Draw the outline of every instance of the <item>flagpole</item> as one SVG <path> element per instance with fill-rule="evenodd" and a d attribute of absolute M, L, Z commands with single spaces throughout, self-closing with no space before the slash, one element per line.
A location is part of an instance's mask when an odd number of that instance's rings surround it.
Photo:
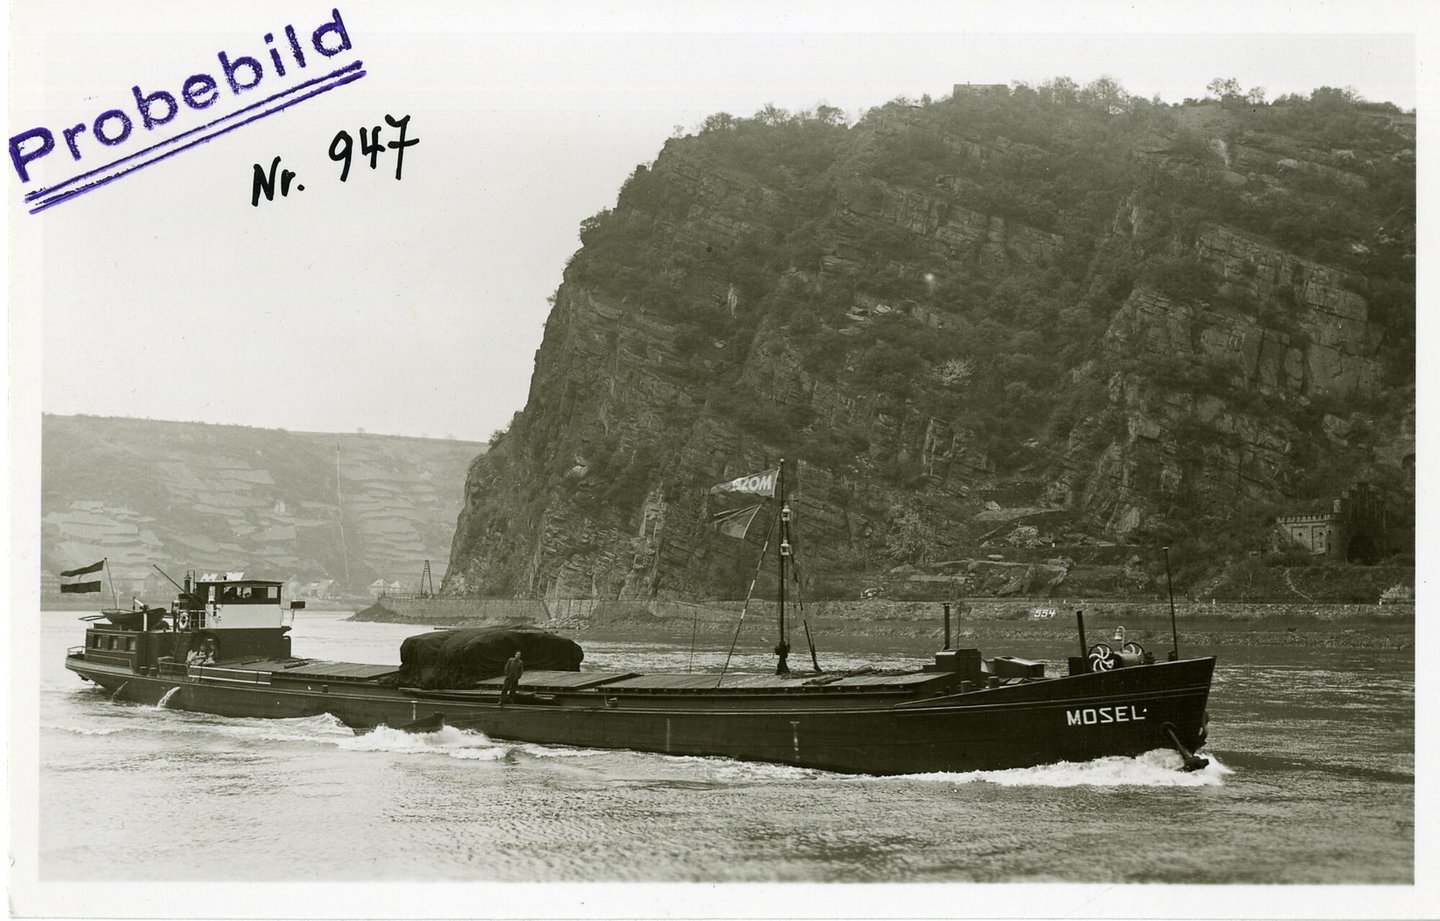
<path fill-rule="evenodd" d="M 784 515 L 785 494 L 784 457 L 780 461 L 777 487 L 780 519 L 780 543 L 778 549 L 779 570 L 778 593 L 779 641 L 782 645 L 785 641 L 785 549 L 788 536 L 788 524 Z"/>
<path fill-rule="evenodd" d="M 114 584 L 113 577 L 108 568 L 108 558 L 102 558 L 102 564 L 106 577 L 109 582 L 112 593 L 112 597 L 115 611 L 119 609 L 118 598 L 118 593 L 115 588 Z"/>

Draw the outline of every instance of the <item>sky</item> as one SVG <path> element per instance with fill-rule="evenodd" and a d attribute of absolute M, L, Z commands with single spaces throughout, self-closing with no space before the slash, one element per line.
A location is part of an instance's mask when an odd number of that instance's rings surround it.
<path fill-rule="evenodd" d="M 133 416 L 322 431 L 355 431 L 485 440 L 523 406 L 548 307 L 584 218 L 608 206 L 636 165 L 653 161 L 666 138 L 719 110 L 748 116 L 768 102 L 794 110 L 825 102 L 855 115 L 897 96 L 946 95 L 953 84 L 1115 76 L 1132 94 L 1178 102 L 1223 75 L 1277 96 L 1325 85 L 1354 86 L 1365 98 L 1417 105 L 1416 48 L 1404 9 L 1312 5 L 1313 15 L 1264 17 L 1265 4 L 1207 5 L 1203 17 L 1177 7 L 1089 4 L 1067 17 L 1060 5 L 973 4 L 959 13 L 939 4 L 741 6 L 552 4 L 522 7 L 455 3 L 408 5 L 340 0 L 337 7 L 353 47 L 334 62 L 363 61 L 366 77 L 34 215 L 11 194 L 11 382 L 46 412 Z M 20 2 L 11 17 L 11 131 L 88 123 L 111 106 L 135 112 L 130 86 L 176 93 L 192 72 L 218 73 L 217 54 L 265 56 L 263 36 L 293 24 L 302 38 L 331 17 L 331 2 L 221 4 L 199 18 L 188 3 L 96 4 Z M 359 166 L 342 185 L 328 151 L 337 132 L 382 123 L 386 115 L 410 115 L 403 176 Z M 253 168 L 278 156 L 306 191 L 251 207 Z M 58 152 L 35 162 L 31 184 L 8 172 L 12 194 L 69 176 L 76 168 L 57 139 Z M 109 152 L 82 133 L 82 166 L 98 165 Z M 1194 32 L 1221 23 L 1251 25 L 1247 35 Z"/>

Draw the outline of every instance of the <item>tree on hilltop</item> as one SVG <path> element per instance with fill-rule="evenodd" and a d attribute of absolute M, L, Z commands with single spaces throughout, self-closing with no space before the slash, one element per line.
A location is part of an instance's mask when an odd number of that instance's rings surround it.
<path fill-rule="evenodd" d="M 1245 97 L 1238 80 L 1234 77 L 1224 78 L 1217 77 L 1209 82 L 1206 87 L 1207 93 L 1223 103 L 1235 102 Z"/>
<path fill-rule="evenodd" d="M 1113 78 L 1107 75 L 1103 75 L 1086 84 L 1079 97 L 1087 102 L 1106 108 L 1120 105 L 1125 102 L 1128 96 L 1123 87 Z"/>
<path fill-rule="evenodd" d="M 736 128 L 736 118 L 729 113 L 721 111 L 707 116 L 702 123 L 701 132 L 727 131 Z"/>

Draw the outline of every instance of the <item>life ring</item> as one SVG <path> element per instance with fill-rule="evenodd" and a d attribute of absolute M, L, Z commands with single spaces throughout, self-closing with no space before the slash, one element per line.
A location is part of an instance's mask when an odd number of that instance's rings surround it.
<path fill-rule="evenodd" d="M 1122 648 L 1121 652 L 1128 654 L 1144 656 L 1145 652 L 1144 648 L 1138 643 L 1132 641 L 1126 643 Z"/>
<path fill-rule="evenodd" d="M 177 614 L 175 621 L 178 630 L 187 630 L 189 626 L 189 617 L 188 612 L 182 611 Z"/>
<path fill-rule="evenodd" d="M 1113 651 L 1109 645 L 1102 643 L 1091 646 L 1088 655 L 1091 671 L 1106 671 L 1114 669 L 1116 664 Z"/>

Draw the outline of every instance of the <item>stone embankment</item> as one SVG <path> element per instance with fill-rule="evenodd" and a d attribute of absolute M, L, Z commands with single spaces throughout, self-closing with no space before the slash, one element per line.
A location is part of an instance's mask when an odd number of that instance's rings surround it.
<path fill-rule="evenodd" d="M 747 632 L 772 630 L 775 622 L 775 603 L 724 601 L 693 603 L 667 600 L 629 601 L 436 598 L 409 602 L 378 603 L 355 614 L 351 620 L 421 624 L 435 627 L 527 624 L 572 633 L 639 633 L 665 639 L 695 635 L 722 636 L 737 631 L 743 608 Z M 1176 603 L 1176 626 L 1186 643 L 1203 646 L 1294 646 L 1410 649 L 1414 647 L 1414 604 L 1373 605 Z M 943 611 L 938 602 L 819 601 L 789 613 L 798 633 L 802 620 L 831 637 L 943 636 Z M 957 644 L 1005 639 L 1066 640 L 1075 637 L 1077 602 L 1066 605 L 1043 601 L 975 600 L 952 606 L 951 631 Z M 1109 642 L 1118 626 L 1125 626 L 1128 638 L 1153 649 L 1168 646 L 1170 638 L 1169 606 L 1163 602 L 1085 602 L 1086 633 L 1091 642 Z"/>

